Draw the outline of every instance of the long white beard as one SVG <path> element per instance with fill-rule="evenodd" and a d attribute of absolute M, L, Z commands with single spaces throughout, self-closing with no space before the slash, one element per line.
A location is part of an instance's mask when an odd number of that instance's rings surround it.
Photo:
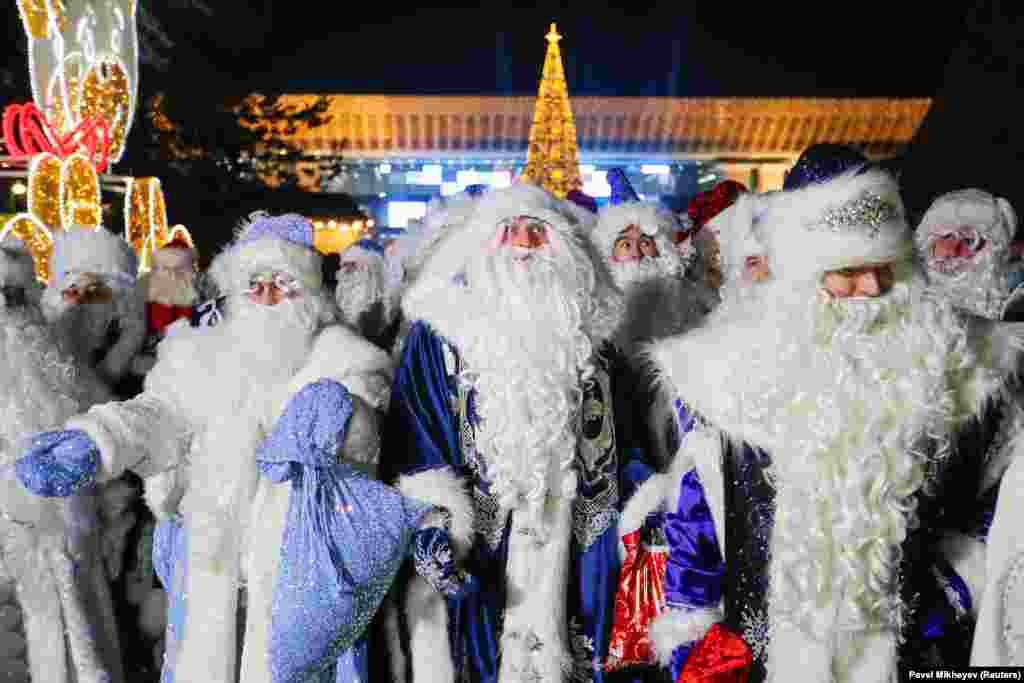
<path fill-rule="evenodd" d="M 609 261 L 609 265 L 615 284 L 627 294 L 632 287 L 660 278 L 669 276 L 676 269 L 671 260 L 679 258 L 673 253 L 653 258 L 646 258 L 639 260 L 619 262 Z"/>
<path fill-rule="evenodd" d="M 47 320 L 54 326 L 58 341 L 63 349 L 86 363 L 91 364 L 93 360 L 92 356 L 104 345 L 112 322 L 117 314 L 116 298 L 108 303 L 68 304 L 62 301 L 60 292 L 56 287 L 45 290 L 43 297 L 43 310 Z"/>
<path fill-rule="evenodd" d="M 23 451 L 24 441 L 38 432 L 60 428 L 65 421 L 88 406 L 98 381 L 76 365 L 69 356 L 61 352 L 51 331 L 34 308 L 4 309 L 0 310 L 0 414 L 4 415 L 0 423 L 0 508 L 13 519 L 33 524 L 39 530 L 60 531 L 63 526 L 62 517 L 63 503 L 41 499 L 30 495 L 14 480 L 13 464 Z"/>
<path fill-rule="evenodd" d="M 363 329 L 360 319 L 378 303 L 384 303 L 384 291 L 380 276 L 368 270 L 361 269 L 351 273 L 340 274 L 336 291 L 336 300 L 344 322 L 360 331 L 365 336 L 373 336 L 382 330 Z"/>
<path fill-rule="evenodd" d="M 574 423 L 581 401 L 580 382 L 589 374 L 593 346 L 581 327 L 579 274 L 570 261 L 537 252 L 525 262 L 515 261 L 515 251 L 502 247 L 467 274 L 471 289 L 467 295 L 468 321 L 452 336 L 467 365 L 461 379 L 476 389 L 475 408 L 481 420 L 476 433 L 478 451 L 486 463 L 487 475 L 504 508 L 513 509 L 523 503 L 540 504 L 549 492 L 561 496 L 574 458 L 576 438 Z"/>
<path fill-rule="evenodd" d="M 286 300 L 276 306 L 263 306 L 240 299 L 233 303 L 229 314 L 221 325 L 207 330 L 199 348 L 203 358 L 197 359 L 188 394 L 202 401 L 206 420 L 202 455 L 192 463 L 191 482 L 182 506 L 205 531 L 192 541 L 197 551 L 212 558 L 224 553 L 245 553 L 249 505 L 255 492 L 258 476 L 255 460 L 255 450 L 272 427 L 275 406 L 287 384 L 307 359 L 315 330 L 315 314 L 301 301 Z"/>
<path fill-rule="evenodd" d="M 777 345 L 775 384 L 750 405 L 751 411 L 774 421 L 775 449 L 771 473 L 776 489 L 776 516 L 772 534 L 771 617 L 799 627 L 807 634 L 823 636 L 837 628 L 855 631 L 898 628 L 903 613 L 897 583 L 902 541 L 916 523 L 914 494 L 926 483 L 926 473 L 948 454 L 947 426 L 955 409 L 946 389 L 948 374 L 970 362 L 965 335 L 948 308 L 914 297 L 908 285 L 899 283 L 885 299 L 818 302 L 789 318 L 791 340 L 813 333 L 814 342 Z M 934 452 L 921 447 L 924 436 L 938 440 Z"/>
<path fill-rule="evenodd" d="M 194 304 L 197 298 L 197 292 L 195 286 L 195 274 L 190 271 L 179 271 L 161 268 L 156 268 L 143 276 L 143 283 L 146 301 L 171 306 L 190 306 Z"/>

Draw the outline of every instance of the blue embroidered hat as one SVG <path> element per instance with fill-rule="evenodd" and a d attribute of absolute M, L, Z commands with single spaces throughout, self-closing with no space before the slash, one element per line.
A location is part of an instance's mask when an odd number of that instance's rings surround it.
<path fill-rule="evenodd" d="M 240 236 L 238 241 L 240 245 L 248 244 L 258 239 L 271 238 L 314 249 L 314 229 L 311 221 L 306 217 L 296 214 L 286 214 L 275 216 L 264 213 L 252 214 L 249 222 Z"/>
<path fill-rule="evenodd" d="M 796 190 L 812 184 L 824 182 L 854 168 L 866 166 L 869 162 L 859 151 L 844 145 L 825 143 L 808 147 L 785 176 L 783 190 Z"/>
<path fill-rule="evenodd" d="M 628 202 L 639 201 L 639 197 L 629 182 L 624 172 L 621 168 L 614 168 L 607 172 L 607 181 L 611 188 L 611 196 L 610 200 L 612 205 L 617 205 Z"/>

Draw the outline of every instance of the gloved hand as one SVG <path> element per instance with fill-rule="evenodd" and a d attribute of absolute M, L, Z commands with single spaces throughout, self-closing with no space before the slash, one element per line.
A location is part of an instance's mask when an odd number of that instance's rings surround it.
<path fill-rule="evenodd" d="M 476 578 L 457 568 L 453 558 L 449 534 L 446 530 L 436 527 L 429 527 L 415 532 L 413 543 L 413 556 L 416 572 L 428 582 L 433 588 L 446 597 L 458 599 L 477 591 L 480 585 Z"/>
<path fill-rule="evenodd" d="M 98 468 L 99 448 L 85 432 L 77 430 L 42 432 L 34 437 L 28 450 L 16 463 L 16 474 L 23 486 L 36 495 L 47 497 L 70 497 L 83 487 L 94 482 Z"/>
<path fill-rule="evenodd" d="M 350 393 L 344 386 L 333 380 L 322 379 L 304 387 L 289 402 L 274 428 L 257 451 L 256 457 L 262 472 L 274 481 L 283 481 L 293 477 L 298 470 L 296 465 L 325 467 L 335 464 L 337 456 L 345 437 L 353 409 Z"/>

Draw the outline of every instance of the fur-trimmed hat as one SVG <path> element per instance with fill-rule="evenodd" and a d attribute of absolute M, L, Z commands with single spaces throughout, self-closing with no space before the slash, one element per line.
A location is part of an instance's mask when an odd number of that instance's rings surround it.
<path fill-rule="evenodd" d="M 249 288 L 251 276 L 262 270 L 273 270 L 285 272 L 299 280 L 307 290 L 319 290 L 322 286 L 322 258 L 314 246 L 314 229 L 310 220 L 298 214 L 287 214 L 276 216 L 261 211 L 253 213 L 238 229 L 236 240 L 215 258 L 209 270 L 221 293 L 239 293 Z"/>
<path fill-rule="evenodd" d="M 374 240 L 364 239 L 360 239 L 350 245 L 341 252 L 340 257 L 340 262 L 357 262 L 362 263 L 377 262 L 383 264 L 385 257 L 384 247 Z"/>
<path fill-rule="evenodd" d="M 913 253 L 912 234 L 907 224 L 897 180 L 884 170 L 855 167 L 831 178 L 821 178 L 798 189 L 763 195 L 758 220 L 760 238 L 765 245 L 773 280 L 789 282 L 818 280 L 825 271 L 907 260 Z"/>
<path fill-rule="evenodd" d="M 34 261 L 33 256 L 23 241 L 12 234 L 8 234 L 0 243 L 0 285 L 19 285 L 25 287 L 33 286 L 37 284 Z"/>
<path fill-rule="evenodd" d="M 50 285 L 60 286 L 72 275 L 88 272 L 103 276 L 114 286 L 129 287 L 134 285 L 137 276 L 138 262 L 135 252 L 127 241 L 103 228 L 95 229 L 72 226 L 69 230 L 55 233 L 53 251 L 50 262 Z"/>
<path fill-rule="evenodd" d="M 672 235 L 683 227 L 675 214 L 653 202 L 641 201 L 621 169 L 613 169 L 608 173 L 609 182 L 613 184 L 613 193 L 611 205 L 603 208 L 598 215 L 597 223 L 588 235 L 602 257 L 609 261 L 612 257 L 615 244 L 623 230 L 632 225 L 636 225 L 641 234 L 653 238 L 657 246 L 660 255 L 678 257 L 672 246 Z M 688 266 L 694 254 L 691 249 L 689 257 L 681 266 Z"/>
<path fill-rule="evenodd" d="M 175 270 L 181 270 L 196 267 L 196 254 L 194 248 L 179 234 L 172 240 L 159 249 L 153 256 L 153 266 Z"/>
<path fill-rule="evenodd" d="M 490 190 L 472 202 L 469 214 L 459 216 L 459 222 L 451 224 L 435 242 L 424 258 L 415 279 L 406 291 L 403 306 L 410 319 L 418 319 L 422 309 L 438 305 L 430 301 L 443 290 L 453 290 L 459 287 L 460 278 L 471 263 L 483 258 L 496 247 L 503 233 L 505 220 L 520 216 L 528 216 L 545 222 L 561 241 L 573 243 L 585 253 L 595 272 L 595 290 L 589 294 L 596 302 L 594 317 L 587 324 L 592 337 L 603 339 L 610 335 L 621 314 L 621 294 L 615 287 L 605 261 L 586 237 L 574 211 L 569 208 L 569 203 L 530 183 L 518 183 L 506 188 Z"/>

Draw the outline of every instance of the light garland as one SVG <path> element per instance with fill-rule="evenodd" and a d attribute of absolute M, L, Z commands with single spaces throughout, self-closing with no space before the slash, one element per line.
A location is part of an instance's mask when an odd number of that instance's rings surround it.
<path fill-rule="evenodd" d="M 29 213 L 20 213 L 8 220 L 0 233 L 0 242 L 10 234 L 12 234 L 22 241 L 28 248 L 34 259 L 37 278 L 45 283 L 49 277 L 49 263 L 53 249 L 53 239 L 51 231 L 33 215 Z"/>
<path fill-rule="evenodd" d="M 29 67 L 34 101 L 55 127 L 58 137 L 63 137 L 80 126 L 84 120 L 99 117 L 109 121 L 110 143 L 110 160 L 115 163 L 122 157 L 136 108 L 138 72 L 137 3 L 132 0 L 17 0 L 21 18 L 29 41 Z"/>
<path fill-rule="evenodd" d="M 34 216 L 51 230 L 63 227 L 63 212 L 61 202 L 61 194 L 62 162 L 52 154 L 45 153 L 33 157 L 29 167 L 28 190 L 28 213 Z"/>
<path fill-rule="evenodd" d="M 168 228 L 165 202 L 159 179 L 154 177 L 133 179 L 129 184 L 125 197 L 125 237 L 139 256 L 140 270 L 147 269 L 153 253 L 171 240 Z"/>
<path fill-rule="evenodd" d="M 99 229 L 102 227 L 102 204 L 99 179 L 94 165 L 82 154 L 73 154 L 61 164 L 60 185 L 60 205 L 62 217 L 62 225 L 65 230 L 75 227 Z"/>

